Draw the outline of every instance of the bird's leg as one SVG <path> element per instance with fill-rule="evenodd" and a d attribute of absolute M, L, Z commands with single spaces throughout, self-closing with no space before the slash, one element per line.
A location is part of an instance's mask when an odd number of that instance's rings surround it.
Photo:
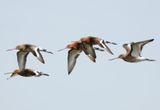
<path fill-rule="evenodd" d="M 43 73 L 40 75 L 49 76 L 49 74 L 48 74 Z"/>
<path fill-rule="evenodd" d="M 105 41 L 105 43 L 110 44 L 117 45 L 117 43 L 108 41 Z"/>
<path fill-rule="evenodd" d="M 54 53 L 50 51 L 49 51 L 46 49 L 41 49 L 40 51 L 46 52 L 52 54 Z"/>
<path fill-rule="evenodd" d="M 48 76 L 50 75 L 42 72 L 38 72 L 37 70 L 38 75 L 36 75 L 36 77 L 43 76 L 41 75 Z"/>
<path fill-rule="evenodd" d="M 97 47 L 94 47 L 94 49 L 100 51 L 104 51 L 104 49 L 101 49 Z"/>
<path fill-rule="evenodd" d="M 146 58 L 145 60 L 148 61 L 155 61 L 157 60 L 151 59 Z"/>

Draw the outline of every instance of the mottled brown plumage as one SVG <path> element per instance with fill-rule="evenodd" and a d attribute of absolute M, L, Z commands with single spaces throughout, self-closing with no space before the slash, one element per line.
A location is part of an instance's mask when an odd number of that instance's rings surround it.
<path fill-rule="evenodd" d="M 89 58 L 90 59 L 94 62 L 95 62 L 95 57 L 86 52 L 85 51 L 86 48 L 84 46 L 81 41 L 74 41 L 72 42 L 65 47 L 65 48 L 59 50 L 57 51 L 61 51 L 65 49 L 70 49 L 68 52 L 68 73 L 69 75 L 72 71 L 76 63 L 76 61 L 81 52 L 84 51 L 84 52 Z"/>
<path fill-rule="evenodd" d="M 13 77 L 17 75 L 19 75 L 25 77 L 29 77 L 33 76 L 38 77 L 42 75 L 49 76 L 49 74 L 46 74 L 42 72 L 35 70 L 30 69 L 26 69 L 20 70 L 21 69 L 17 69 L 12 72 L 5 73 L 7 74 L 11 74 L 11 76 L 9 78 Z"/>
<path fill-rule="evenodd" d="M 93 46 L 94 45 L 98 45 L 102 48 L 107 52 L 113 55 L 113 53 L 110 49 L 106 44 L 108 43 L 116 45 L 116 43 L 107 41 L 105 41 L 102 39 L 98 37 L 88 36 L 86 37 L 84 37 L 79 40 L 82 42 L 85 49 L 85 52 L 89 54 L 95 58 L 96 58 L 96 54 L 94 49 Z"/>

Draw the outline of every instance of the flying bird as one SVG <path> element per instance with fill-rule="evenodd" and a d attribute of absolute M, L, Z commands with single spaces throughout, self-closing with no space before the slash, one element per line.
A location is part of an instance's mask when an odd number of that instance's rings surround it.
<path fill-rule="evenodd" d="M 16 69 L 12 72 L 4 73 L 6 74 L 10 74 L 12 75 L 8 78 L 7 79 L 11 78 L 18 75 L 25 77 L 32 77 L 33 76 L 38 77 L 44 75 L 44 76 L 48 76 L 50 75 L 36 70 L 28 69 L 19 70 L 21 69 Z"/>
<path fill-rule="evenodd" d="M 134 62 L 149 61 L 154 61 L 156 60 L 146 58 L 141 56 L 142 48 L 143 50 L 144 45 L 149 43 L 153 41 L 154 41 L 154 39 L 151 39 L 142 41 L 136 42 L 134 42 L 123 44 L 124 49 L 125 47 L 126 53 L 124 54 L 119 55 L 117 58 L 114 58 L 109 60 L 122 59 L 127 62 L 133 62 L 134 64 Z"/>
<path fill-rule="evenodd" d="M 93 52 L 94 48 L 93 50 L 93 45 L 98 45 L 102 48 L 107 52 L 113 55 L 113 53 L 110 49 L 106 44 L 110 44 L 109 43 L 114 45 L 118 45 L 117 44 L 113 42 L 105 41 L 102 39 L 98 37 L 88 36 L 86 37 L 84 37 L 79 40 L 82 42 L 82 43 L 85 49 L 84 50 L 85 53 L 88 53 L 96 58 L 96 55 L 94 51 Z M 101 50 L 99 49 L 97 48 L 97 50 Z"/>
<path fill-rule="evenodd" d="M 68 52 L 68 75 L 69 73 L 69 76 L 72 71 L 76 63 L 76 61 L 82 51 L 86 51 L 84 49 L 84 47 L 81 41 L 72 41 L 72 42 L 65 47 L 65 48 L 59 50 L 57 51 L 61 51 L 65 49 L 70 49 Z M 95 62 L 96 58 L 95 60 L 95 57 L 87 53 L 86 54 L 89 58 L 90 59 L 94 62 Z M 96 48 L 94 48 L 97 50 L 100 50 Z"/>
<path fill-rule="evenodd" d="M 45 62 L 43 58 L 41 53 L 39 52 L 43 51 L 41 52 L 46 52 L 52 54 L 54 54 L 46 49 L 44 49 L 40 47 L 30 44 L 21 44 L 23 45 L 19 45 L 12 49 L 9 49 L 6 51 L 19 50 L 17 53 L 17 59 L 20 70 L 26 69 L 25 68 L 27 57 L 27 55 L 31 52 L 40 62 L 44 64 Z"/>
<path fill-rule="evenodd" d="M 65 48 L 59 50 L 57 51 L 61 51 L 65 49 L 70 49 L 68 52 L 68 74 L 69 76 L 72 71 L 76 63 L 76 61 L 78 57 L 82 51 L 83 50 L 82 47 L 82 43 L 79 41 L 72 41 L 72 42 L 65 47 Z"/>

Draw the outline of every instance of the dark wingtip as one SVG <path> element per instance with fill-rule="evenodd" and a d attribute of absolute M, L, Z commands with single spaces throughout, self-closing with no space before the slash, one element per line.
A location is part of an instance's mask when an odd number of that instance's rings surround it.
<path fill-rule="evenodd" d="M 94 63 L 96 63 L 96 60 L 90 60 Z"/>
<path fill-rule="evenodd" d="M 68 75 L 72 74 L 71 73 L 71 72 L 72 71 L 68 72 Z"/>
<path fill-rule="evenodd" d="M 155 41 L 153 40 L 155 39 L 150 39 L 146 40 L 146 43 L 144 44 L 151 42 Z"/>
<path fill-rule="evenodd" d="M 95 58 L 91 60 L 94 61 L 92 62 L 96 63 L 96 59 Z"/>
<path fill-rule="evenodd" d="M 72 71 L 71 69 L 70 71 L 68 67 L 68 75 L 70 75 Z"/>

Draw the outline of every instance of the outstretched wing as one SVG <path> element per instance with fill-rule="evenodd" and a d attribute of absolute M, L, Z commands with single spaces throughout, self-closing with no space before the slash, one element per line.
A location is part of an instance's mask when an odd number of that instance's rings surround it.
<path fill-rule="evenodd" d="M 68 51 L 68 73 L 69 75 L 72 71 L 76 63 L 76 59 L 77 59 L 81 52 L 81 50 L 78 50 L 72 49 Z"/>
<path fill-rule="evenodd" d="M 144 45 L 148 43 L 153 41 L 155 39 L 150 39 L 148 40 L 143 41 L 132 43 L 131 46 L 131 54 L 134 58 L 135 57 L 141 56 L 141 53 Z"/>
<path fill-rule="evenodd" d="M 20 70 L 26 69 L 25 68 L 26 63 L 27 59 L 27 54 L 28 56 L 29 52 L 18 51 L 17 54 L 17 59 L 19 67 Z"/>
<path fill-rule="evenodd" d="M 90 58 L 88 59 L 90 59 L 94 62 L 95 62 L 96 56 L 95 49 L 94 51 L 93 45 L 83 42 L 82 43 L 84 53 Z"/>

